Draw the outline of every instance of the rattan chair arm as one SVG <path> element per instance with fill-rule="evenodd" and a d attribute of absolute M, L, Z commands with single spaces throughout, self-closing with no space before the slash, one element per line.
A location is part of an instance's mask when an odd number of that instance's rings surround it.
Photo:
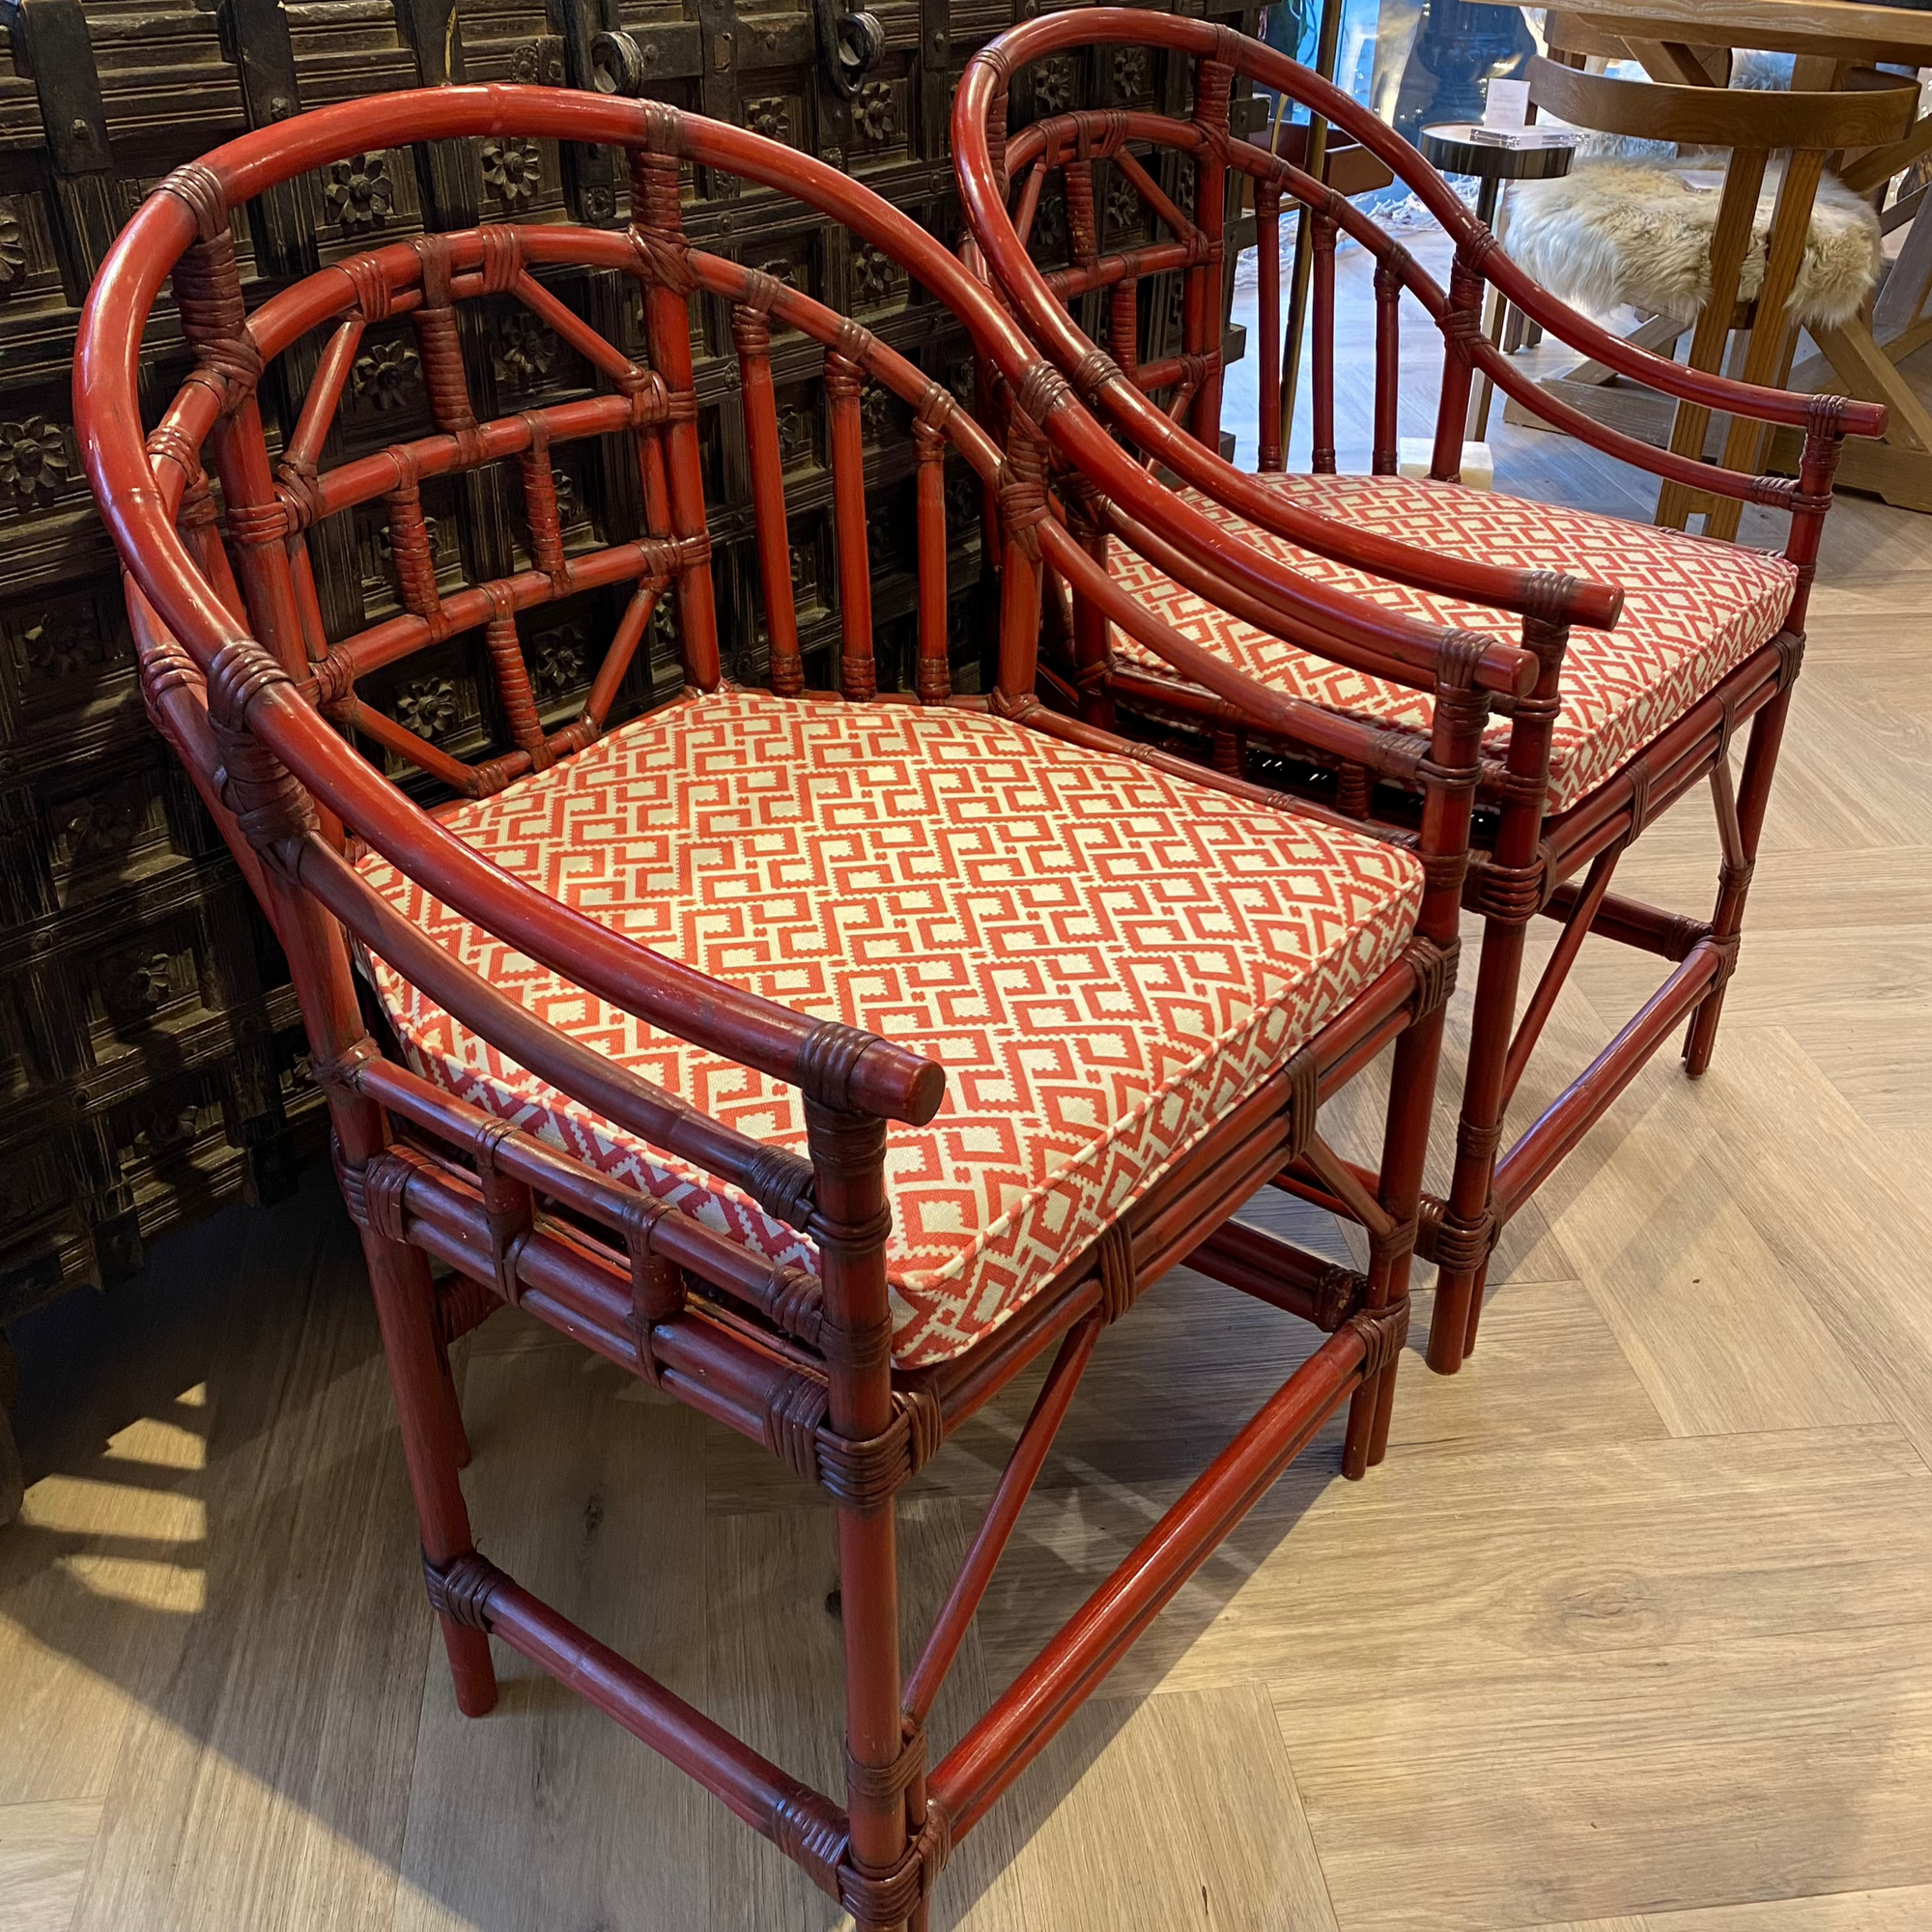
<path fill-rule="evenodd" d="M 616 1125 L 735 1184 L 796 1228 L 808 1224 L 812 1208 L 810 1166 L 803 1158 L 750 1138 L 592 1050 L 484 980 L 397 911 L 325 840 L 312 835 L 296 861 L 298 877 L 364 945 L 467 1028 L 522 1066 Z"/>
<path fill-rule="evenodd" d="M 1426 684 L 1437 679 L 1446 652 L 1463 650 L 1471 636 L 1400 616 L 1370 601 L 1316 583 L 1226 531 L 1138 466 L 1127 461 L 1094 417 L 1065 411 L 1049 419 L 1048 434 L 1119 511 L 1160 532 L 1199 566 L 1271 611 L 1274 626 L 1296 626 L 1321 638 L 1324 654 L 1368 673 Z M 1527 696 L 1537 678 L 1536 659 L 1516 645 L 1484 633 L 1471 679 L 1481 689 L 1507 695 Z M 1201 446 L 1183 436 L 1180 440 L 1197 451 Z"/>
<path fill-rule="evenodd" d="M 1103 572 L 1059 524 L 1042 525 L 1042 552 L 1081 596 L 1091 599 L 1110 621 L 1129 633 L 1181 675 L 1237 708 L 1244 718 L 1261 727 L 1406 782 L 1413 781 L 1417 752 L 1380 727 L 1304 701 L 1253 679 L 1194 643 L 1156 617 Z M 1327 648 L 1319 634 L 1295 639 L 1323 654 Z M 1393 668 L 1382 674 L 1395 679 L 1403 674 Z"/>

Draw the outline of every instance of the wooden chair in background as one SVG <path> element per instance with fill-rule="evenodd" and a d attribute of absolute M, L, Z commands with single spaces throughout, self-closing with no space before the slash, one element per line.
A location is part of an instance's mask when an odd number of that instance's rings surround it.
<path fill-rule="evenodd" d="M 1670 84 L 1595 74 L 1541 57 L 1529 65 L 1531 99 L 1542 113 L 1603 134 L 1674 143 L 1682 150 L 1727 151 L 1710 244 L 1709 291 L 1691 325 L 1687 366 L 1713 374 L 1724 367 L 1734 332 L 1741 338 L 1728 362 L 1731 375 L 1745 384 L 1777 385 L 1789 377 L 1801 325 L 1817 318 L 1790 310 L 1812 230 L 1818 187 L 1833 155 L 1886 146 L 1903 136 L 1917 113 L 1918 86 L 1901 76 L 1873 72 L 1869 87 L 1831 93 L 1740 90 L 1723 86 L 1691 49 L 1678 48 L 1675 68 L 1697 84 Z M 1735 538 L 1740 505 L 1667 480 L 1660 491 L 1657 522 L 1680 529 L 1701 509 L 1707 536 Z M 1563 295 L 1562 265 L 1589 245 L 1580 215 L 1545 221 L 1536 253 L 1518 248 L 1527 266 Z M 1767 426 L 1745 417 L 1732 418 L 1719 457 L 1724 468 L 1755 471 L 1767 462 Z M 1559 192 L 1567 205 L 1586 185 L 1614 197 L 1621 185 L 1639 192 L 1649 169 L 1619 176 L 1618 163 L 1579 163 Z M 1699 402 L 1681 400 L 1667 444 L 1677 455 L 1705 456 L 1713 412 Z M 1779 152 L 1785 156 L 1763 249 L 1762 276 L 1754 298 L 1741 298 L 1769 169 Z M 1646 327 L 1641 346 L 1667 352 L 1683 331 L 1681 314 Z M 1600 363 L 1562 383 L 1558 392 L 1589 409 L 1583 391 L 1611 373 Z M 1874 216 L 1872 276 L 1876 276 L 1877 223 Z M 1524 192 L 1525 217 L 1539 190 Z"/>

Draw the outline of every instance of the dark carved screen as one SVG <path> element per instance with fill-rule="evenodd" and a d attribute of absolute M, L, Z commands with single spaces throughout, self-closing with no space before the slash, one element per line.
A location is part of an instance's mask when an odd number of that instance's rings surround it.
<path fill-rule="evenodd" d="M 233 865 L 141 708 L 112 551 L 93 512 L 71 430 L 70 372 L 79 302 L 119 224 L 167 171 L 248 128 L 351 97 L 452 80 L 594 85 L 592 41 L 608 31 L 642 90 L 829 157 L 946 238 L 958 233 L 946 133 L 953 84 L 968 56 L 1037 0 L 872 0 L 882 36 L 863 71 L 829 74 L 810 5 L 738 11 L 725 0 L 226 0 L 218 13 L 180 0 L 17 0 L 0 36 L 0 1323 L 71 1285 L 109 1285 L 139 1265 L 147 1241 L 235 1198 L 274 1199 L 321 1138 L 321 1106 L 282 961 Z M 253 299 L 282 280 L 379 242 L 491 218 L 621 222 L 623 170 L 612 153 L 509 138 L 361 154 L 271 193 L 237 235 Z M 969 349 L 886 259 L 780 196 L 723 194 L 693 179 L 686 222 L 695 242 L 749 262 L 857 317 L 963 396 L 972 394 Z M 726 671 L 754 683 L 766 669 L 735 359 L 724 313 L 705 315 L 695 345 Z M 810 681 L 826 683 L 838 627 L 818 353 L 774 343 L 801 634 Z M 881 434 L 897 403 L 871 391 L 866 420 L 882 452 L 867 478 L 882 682 L 911 687 L 916 650 L 909 441 Z M 590 390 L 590 372 L 538 320 L 511 302 L 465 305 L 465 350 L 479 414 Z M 466 758 L 504 740 L 476 635 L 363 686 L 359 695 Z M 326 461 L 431 429 L 412 335 L 402 323 L 369 330 Z M 485 472 L 424 490 L 439 565 L 472 582 L 512 569 L 528 543 L 514 488 Z M 398 609 L 398 587 L 380 527 L 336 518 L 311 534 L 326 622 L 338 637 Z M 1146 49 L 1051 66 L 1015 88 L 1015 120 L 1075 103 L 1176 105 L 1183 78 Z M 546 721 L 578 706 L 616 612 L 595 596 L 531 612 L 523 642 Z M 565 544 L 591 547 L 632 515 L 630 477 L 578 446 L 558 453 L 556 480 Z M 629 348 L 639 334 L 633 285 L 582 270 L 555 282 L 558 295 Z M 977 538 L 952 562 L 954 688 L 978 688 Z M 620 715 L 665 699 L 678 681 L 669 608 L 630 672 Z M 263 398 L 270 423 L 290 427 L 315 345 L 278 363 Z M 165 300 L 148 346 L 157 407 L 185 372 Z M 977 488 L 960 472 L 950 527 L 973 529 Z M 1043 260 L 1065 239 L 1046 209 L 1037 229 Z M 1179 326 L 1151 303 L 1149 354 Z M 1216 7 L 1216 16 L 1253 29 L 1255 11 Z M 1236 132 L 1260 111 L 1238 103 Z"/>

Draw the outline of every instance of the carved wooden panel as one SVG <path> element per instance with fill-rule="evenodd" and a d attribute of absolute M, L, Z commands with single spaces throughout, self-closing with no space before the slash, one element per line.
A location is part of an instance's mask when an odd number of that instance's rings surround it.
<path fill-rule="evenodd" d="M 968 56 L 1036 0 L 873 0 L 884 45 L 849 99 L 826 78 L 810 6 L 708 0 L 19 0 L 0 29 L 0 1323 L 64 1287 L 126 1276 L 156 1235 L 236 1198 L 274 1198 L 322 1141 L 323 1114 L 283 961 L 223 848 L 141 710 L 113 554 L 93 512 L 73 443 L 68 388 L 78 303 L 118 227 L 161 175 L 218 142 L 307 108 L 406 86 L 462 80 L 591 86 L 591 40 L 607 28 L 627 34 L 644 91 L 826 157 L 952 241 L 959 229 L 946 137 L 952 89 Z M 622 220 L 624 170 L 609 151 L 509 137 L 349 156 L 263 198 L 238 237 L 252 294 L 368 246 L 479 219 Z M 686 220 L 695 242 L 749 262 L 859 318 L 964 398 L 974 386 L 966 338 L 891 262 L 781 195 L 693 176 Z M 735 359 L 724 314 L 706 310 L 693 328 L 726 671 L 756 682 L 767 668 Z M 828 684 L 839 625 L 819 352 L 781 329 L 773 345 L 800 630 L 810 679 Z M 916 652 L 911 450 L 891 397 L 863 398 L 881 689 L 911 689 Z M 459 638 L 363 685 L 361 696 L 465 757 L 504 748 L 504 729 L 475 638 Z M 483 414 L 592 391 L 591 372 L 537 320 L 509 300 L 464 315 L 470 388 Z M 451 582 L 500 574 L 528 556 L 516 479 L 484 473 L 424 487 L 438 567 Z M 413 337 L 400 324 L 368 331 L 331 440 L 330 462 L 431 428 Z M 311 533 L 327 624 L 338 636 L 400 608 L 393 565 L 380 524 L 337 518 Z M 596 594 L 528 613 L 522 642 L 547 723 L 579 706 L 617 609 Z M 1015 93 L 1015 111 L 1168 99 L 1179 80 L 1144 49 L 1053 67 Z M 555 459 L 565 546 L 598 546 L 637 527 L 634 478 L 589 446 Z M 982 660 L 978 484 L 962 468 L 948 470 L 954 687 L 978 689 Z M 633 349 L 642 330 L 634 289 L 616 276 L 577 270 L 554 278 L 560 298 Z M 620 708 L 641 710 L 678 687 L 675 617 L 667 602 L 633 668 Z M 289 425 L 317 351 L 299 344 L 262 387 L 270 422 Z M 184 374 L 179 337 L 164 298 L 147 346 L 156 406 Z M 1040 248 L 1065 248 L 1065 210 L 1049 202 L 1036 230 Z M 1253 11 L 1215 7 L 1215 16 L 1253 26 Z"/>

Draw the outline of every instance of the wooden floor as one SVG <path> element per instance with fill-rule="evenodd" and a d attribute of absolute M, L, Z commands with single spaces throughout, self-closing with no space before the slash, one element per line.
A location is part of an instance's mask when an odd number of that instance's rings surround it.
<path fill-rule="evenodd" d="M 1848 500 L 1833 515 L 1806 662 L 1715 1068 L 1694 1087 L 1663 1054 L 1509 1234 L 1477 1356 L 1451 1381 L 1406 1365 L 1388 1463 L 1361 1486 L 1341 1482 L 1332 1434 L 1289 1473 L 948 1868 L 934 1923 L 984 1932 L 1514 1928 L 1570 1932 L 1899 1932 L 1932 1926 L 1932 522 Z M 0 1923 L 10 1932 L 826 1932 L 838 1915 L 772 1851 L 609 1723 L 505 1656 L 502 1706 L 482 1723 L 459 1719 L 420 1586 L 414 1528 L 356 1246 L 326 1174 L 274 1211 L 235 1210 L 167 1245 L 136 1284 L 21 1323 L 26 1516 L 0 1536 Z M 462 1354 L 479 1544 L 520 1577 L 798 1773 L 836 1789 L 838 1728 L 830 1516 L 807 1490 L 736 1439 L 503 1315 Z M 1288 1320 L 1180 1271 L 1106 1339 L 936 1717 L 942 1740 L 1006 1681 L 1284 1374 L 1304 1345 Z M 910 1634 L 921 1634 L 1031 1399 L 1031 1381 L 972 1423 L 919 1483 L 905 1510 Z M 1645 991 L 1644 960 L 1587 954 L 1520 1103 L 1522 1120 Z M 1644 499 L 1572 443 L 1498 432 L 1501 485 L 1641 513 Z M 1650 832 L 1618 883 L 1706 908 L 1717 845 L 1701 807 Z"/>

